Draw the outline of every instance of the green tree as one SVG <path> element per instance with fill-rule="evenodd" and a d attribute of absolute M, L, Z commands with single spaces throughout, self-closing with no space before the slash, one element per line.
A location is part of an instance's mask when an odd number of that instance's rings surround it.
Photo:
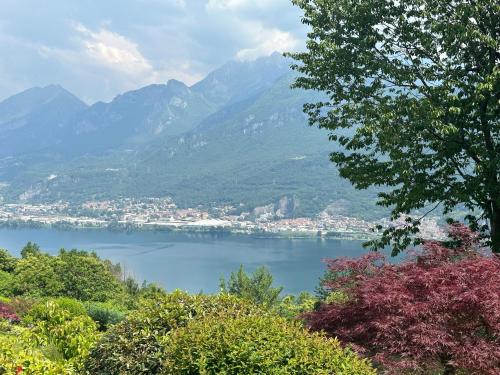
<path fill-rule="evenodd" d="M 64 286 L 64 295 L 70 297 L 83 301 L 99 301 L 103 302 L 113 298 L 123 292 L 123 288 L 116 276 L 110 270 L 107 263 L 103 261 L 94 253 L 89 253 L 84 251 L 72 250 L 69 251 L 61 249 L 58 257 L 61 261 L 60 267 L 58 273 Z"/>
<path fill-rule="evenodd" d="M 42 254 L 40 248 L 36 243 L 29 241 L 23 248 L 21 251 L 21 256 L 22 258 L 26 258 L 30 256 L 34 256 Z"/>
<path fill-rule="evenodd" d="M 0 249 L 0 271 L 11 272 L 14 270 L 16 265 L 17 259 L 11 255 L 8 251 L 4 249 Z"/>
<path fill-rule="evenodd" d="M 15 269 L 13 285 L 14 294 L 41 297 L 45 296 L 50 297 L 64 296 L 73 298 L 83 301 L 105 301 L 122 296 L 125 291 L 123 286 L 109 267 L 109 263 L 101 260 L 95 253 L 73 250 L 69 251 L 61 249 L 58 256 L 52 256 L 47 254 L 31 255 L 19 260 Z"/>
<path fill-rule="evenodd" d="M 378 204 L 392 208 L 392 220 L 419 210 L 428 212 L 441 205 L 446 215 L 461 206 L 471 211 L 468 219 L 472 227 L 481 227 L 489 237 L 493 251 L 500 252 L 500 24 L 500 3 L 496 0 L 411 0 L 403 1 L 381 0 L 293 0 L 304 12 L 303 22 L 310 27 L 306 52 L 289 54 L 298 61 L 292 66 L 303 75 L 295 81 L 295 87 L 318 90 L 326 93 L 325 101 L 305 105 L 311 124 L 331 130 L 330 139 L 340 146 L 331 155 L 331 159 L 339 168 L 341 176 L 347 178 L 360 190 L 374 185 L 387 187 L 379 196 Z M 395 254 L 411 244 L 421 242 L 418 235 L 421 218 L 409 217 L 404 225 L 385 228 L 382 239 L 371 244 L 378 248 L 392 243 Z"/>
<path fill-rule="evenodd" d="M 266 267 L 263 266 L 256 269 L 252 275 L 248 275 L 244 270 L 242 264 L 237 272 L 232 272 L 228 281 L 227 282 L 223 277 L 220 282 L 220 286 L 221 292 L 232 294 L 251 301 L 259 305 L 264 305 L 270 307 L 274 305 L 278 302 L 280 294 L 283 288 L 279 287 L 276 288 L 272 287 L 273 277 Z"/>
<path fill-rule="evenodd" d="M 36 256 L 29 256 L 18 261 L 14 274 L 13 289 L 15 295 L 25 295 L 37 297 L 50 296 L 59 296 L 63 295 L 64 285 L 60 277 L 61 261 L 59 258 L 44 254 Z"/>
<path fill-rule="evenodd" d="M 10 296 L 12 293 L 12 287 L 14 279 L 12 273 L 10 273 L 0 270 L 0 296 Z"/>

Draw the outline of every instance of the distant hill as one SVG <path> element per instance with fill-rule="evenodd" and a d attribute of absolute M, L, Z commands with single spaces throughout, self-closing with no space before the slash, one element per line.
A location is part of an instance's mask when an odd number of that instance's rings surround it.
<path fill-rule="evenodd" d="M 278 54 L 251 62 L 232 61 L 211 73 L 205 79 L 190 87 L 176 81 L 146 87 L 120 95 L 109 103 L 99 103 L 73 111 L 63 119 L 38 124 L 39 128 L 58 129 L 56 141 L 40 138 L 39 146 L 9 154 L 15 157 L 0 159 L 0 180 L 5 186 L 0 192 L 6 200 L 42 201 L 65 200 L 78 202 L 90 199 L 106 199 L 127 196 L 133 197 L 172 196 L 176 202 L 184 206 L 233 204 L 248 212 L 259 206 L 286 204 L 286 216 L 314 215 L 328 206 L 341 214 L 369 218 L 380 217 L 381 211 L 374 208 L 375 193 L 371 191 L 356 191 L 340 177 L 328 158 L 333 146 L 324 131 L 307 126 L 307 119 L 302 111 L 302 104 L 319 98 L 318 94 L 289 89 L 294 76 L 288 67 L 289 62 Z M 9 135 L 1 138 L 0 146 L 9 143 L 9 137 L 20 137 L 14 127 Z M 7 116 L 9 111 L 0 112 L 0 119 Z M 21 104 L 17 113 L 24 112 Z"/>

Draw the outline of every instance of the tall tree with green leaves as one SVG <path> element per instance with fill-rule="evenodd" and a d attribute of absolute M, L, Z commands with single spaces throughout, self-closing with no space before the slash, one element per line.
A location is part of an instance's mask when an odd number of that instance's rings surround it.
<path fill-rule="evenodd" d="M 279 296 L 283 289 L 282 287 L 273 287 L 273 276 L 266 267 L 262 266 L 256 269 L 254 273 L 250 275 L 246 273 L 242 264 L 237 272 L 232 272 L 228 281 L 223 278 L 220 281 L 220 288 L 221 292 L 235 295 L 253 302 L 259 305 L 263 305 L 267 307 L 273 307 L 279 300 Z"/>
<path fill-rule="evenodd" d="M 30 241 L 22 248 L 21 253 L 21 257 L 24 259 L 30 256 L 37 256 L 41 254 L 41 250 L 38 244 Z"/>
<path fill-rule="evenodd" d="M 471 213 L 467 218 L 473 227 L 482 227 L 494 252 L 500 253 L 500 5 L 497 0 L 292 0 L 304 11 L 303 22 L 310 27 L 306 52 L 289 54 L 298 61 L 292 66 L 302 75 L 294 82 L 296 87 L 326 92 L 325 101 L 305 105 L 310 124 L 331 130 L 330 139 L 340 146 L 331 155 L 331 159 L 339 168 L 341 176 L 350 180 L 356 188 L 363 189 L 372 186 L 383 186 L 378 204 L 392 208 L 392 220 L 420 210 L 427 213 L 441 206 L 446 215 L 463 206 Z M 407 246 L 422 242 L 418 235 L 421 217 L 409 216 L 405 225 L 385 227 L 381 239 L 370 243 L 376 248 L 392 245 L 395 254 Z"/>

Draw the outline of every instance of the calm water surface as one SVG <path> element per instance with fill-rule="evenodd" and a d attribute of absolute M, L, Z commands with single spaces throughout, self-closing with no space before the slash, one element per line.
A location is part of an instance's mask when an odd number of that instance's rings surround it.
<path fill-rule="evenodd" d="M 267 266 L 274 275 L 276 285 L 283 285 L 286 293 L 297 293 L 304 290 L 313 291 L 325 269 L 322 259 L 343 256 L 358 256 L 366 252 L 359 241 L 324 239 L 302 239 L 260 238 L 251 236 L 222 234 L 199 234 L 160 232 L 145 232 L 123 233 L 103 230 L 61 231 L 49 229 L 0 229 L 0 248 L 5 248 L 17 255 L 27 241 L 35 241 L 45 251 L 53 254 L 63 247 L 67 249 L 75 248 L 95 251 L 99 256 L 121 263 L 126 272 L 141 281 L 145 280 L 158 283 L 170 290 L 179 288 L 191 292 L 217 292 L 220 276 L 227 277 L 242 264 L 250 271 L 261 265 Z"/>

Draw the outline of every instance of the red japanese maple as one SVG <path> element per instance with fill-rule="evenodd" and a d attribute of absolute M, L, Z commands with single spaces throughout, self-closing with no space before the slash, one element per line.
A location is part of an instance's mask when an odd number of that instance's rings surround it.
<path fill-rule="evenodd" d="M 413 254 L 409 260 L 396 265 L 386 263 L 380 254 L 369 254 L 359 259 L 338 259 L 328 261 L 330 278 L 323 286 L 332 291 L 342 290 L 349 296 L 348 300 L 322 305 L 318 311 L 305 315 L 306 320 L 311 329 L 324 330 L 369 357 L 386 372 L 396 374 L 424 374 L 433 373 L 454 374 L 461 370 L 474 374 L 500 374 L 500 257 L 481 255 L 478 249 L 479 238 L 466 227 L 455 225 L 450 228 L 450 242 L 446 244 L 438 242 L 427 242 L 420 253 Z"/>
<path fill-rule="evenodd" d="M 10 307 L 4 303 L 0 302 L 0 319 L 5 319 L 10 321 L 11 322 L 19 322 L 19 317 L 14 313 Z"/>

